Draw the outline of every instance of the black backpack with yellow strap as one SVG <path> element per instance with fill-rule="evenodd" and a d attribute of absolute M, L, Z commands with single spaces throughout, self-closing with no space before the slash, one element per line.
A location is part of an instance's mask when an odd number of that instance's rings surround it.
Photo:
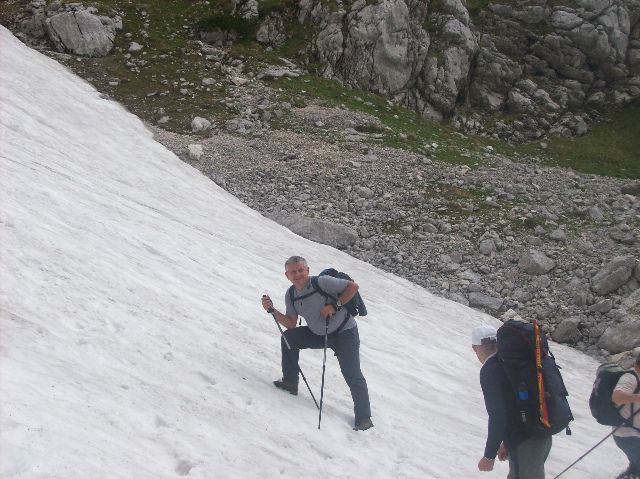
<path fill-rule="evenodd" d="M 571 434 L 569 423 L 574 419 L 567 399 L 568 393 L 554 357 L 550 351 L 546 337 L 536 321 L 530 323 L 514 320 L 508 320 L 497 331 L 497 354 L 512 387 L 513 395 L 522 429 L 534 436 L 549 436 L 566 429 L 567 434 Z"/>

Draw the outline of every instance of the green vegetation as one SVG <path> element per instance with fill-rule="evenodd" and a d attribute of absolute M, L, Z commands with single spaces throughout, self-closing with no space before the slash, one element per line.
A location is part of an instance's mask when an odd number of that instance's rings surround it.
<path fill-rule="evenodd" d="M 311 75 L 307 75 L 296 78 L 282 79 L 272 82 L 272 86 L 281 90 L 284 100 L 302 95 L 310 101 L 316 102 L 328 107 L 337 107 L 368 114 L 378 119 L 382 126 L 362 125 L 356 128 L 363 132 L 383 134 L 382 143 L 390 147 L 403 149 L 430 156 L 439 160 L 457 164 L 477 165 L 482 158 L 477 152 L 480 147 L 492 145 L 498 147 L 500 142 L 483 138 L 461 135 L 448 126 L 424 119 L 414 111 L 392 104 L 384 97 L 366 91 L 351 88 L 338 82 Z M 296 129 L 296 124 L 283 123 L 282 127 Z M 433 143 L 437 145 L 432 148 L 426 148 Z"/>
<path fill-rule="evenodd" d="M 148 0 L 141 2 L 126 0 L 97 0 L 91 3 L 103 14 L 122 14 L 124 31 L 118 33 L 113 54 L 103 58 L 56 57 L 102 92 L 121 102 L 134 113 L 150 123 L 155 123 L 163 116 L 171 117 L 164 127 L 177 132 L 190 132 L 190 120 L 197 115 L 222 121 L 236 116 L 241 105 L 229 106 L 224 102 L 231 90 L 225 66 L 205 59 L 198 42 L 200 31 L 212 28 L 234 29 L 242 37 L 224 49 L 228 58 L 242 60 L 245 75 L 253 74 L 270 65 L 285 65 L 284 57 L 299 62 L 313 34 L 313 26 L 300 24 L 294 17 L 295 0 L 263 0 L 260 4 L 260 16 L 278 12 L 285 18 L 288 40 L 281 48 L 268 49 L 254 41 L 256 23 L 231 16 L 233 5 L 231 0 Z M 412 110 L 392 104 L 384 97 L 314 75 L 270 81 L 280 100 L 301 108 L 312 103 L 364 113 L 373 117 L 354 128 L 372 137 L 370 142 L 410 151 L 450 163 L 475 166 L 482 162 L 486 148 L 492 146 L 494 152 L 514 158 L 540 157 L 546 164 L 571 167 L 582 172 L 623 177 L 640 178 L 640 102 L 611 117 L 611 121 L 594 125 L 588 134 L 575 140 L 549 139 L 546 151 L 537 144 L 514 146 L 492 139 L 462 135 L 445 125 L 426 120 Z M 286 116 L 272 120 L 272 127 L 301 131 L 337 142 L 344 141 L 335 131 L 313 127 Z M 4 1 L 0 5 L 0 21 L 8 26 L 26 1 Z M 487 9 L 489 0 L 469 0 L 467 4 L 472 11 Z M 144 45 L 143 51 L 129 55 L 128 48 L 132 40 Z M 367 148 L 366 140 L 363 145 L 344 144 L 345 148 Z M 503 122 L 515 121 L 517 117 L 500 116 Z M 334 0 L 325 0 L 328 7 L 337 6 Z M 212 79 L 209 85 L 202 85 L 202 78 Z M 455 209 L 460 197 L 449 206 Z M 305 65 L 312 70 L 320 65 Z"/>
<path fill-rule="evenodd" d="M 613 116 L 609 121 L 595 124 L 587 135 L 572 140 L 566 139 L 554 139 L 549 142 L 549 146 L 545 153 L 547 164 L 570 167 L 582 172 L 617 177 L 640 178 L 640 103 L 636 102 Z M 538 145 L 527 145 L 522 149 L 533 153 Z M 540 156 L 540 151 L 535 152 Z"/>
<path fill-rule="evenodd" d="M 197 21 L 196 26 L 196 31 L 210 31 L 215 29 L 228 30 L 234 30 L 240 38 L 245 39 L 253 37 L 257 28 L 257 22 L 229 14 L 224 14 L 217 14 L 209 16 Z"/>

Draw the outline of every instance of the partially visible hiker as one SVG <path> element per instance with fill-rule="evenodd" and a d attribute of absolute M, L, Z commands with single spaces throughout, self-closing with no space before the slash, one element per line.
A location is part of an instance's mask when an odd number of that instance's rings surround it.
<path fill-rule="evenodd" d="M 617 477 L 617 479 L 640 479 L 640 413 L 634 415 L 631 425 L 624 425 L 619 427 L 613 434 L 614 440 L 619 448 L 625 453 L 628 458 L 630 463 L 628 469 Z M 632 372 L 622 375 L 614 388 L 611 399 L 617 406 L 621 406 L 620 413 L 624 419 L 628 419 L 637 411 L 640 409 L 640 353 L 636 358 L 634 367 Z"/>
<path fill-rule="evenodd" d="M 356 322 L 343 305 L 353 298 L 359 288 L 355 282 L 332 277 L 327 275 L 315 277 L 313 282 L 309 274 L 309 268 L 305 259 L 299 256 L 292 256 L 285 263 L 285 274 L 292 284 L 293 290 L 285 294 L 286 313 L 274 309 L 272 300 L 266 295 L 262 297 L 262 305 L 266 311 L 272 313 L 278 322 L 287 329 L 284 333 L 281 342 L 282 364 L 282 379 L 273 382 L 276 387 L 296 395 L 298 391 L 298 365 L 300 349 L 323 349 L 325 342 L 324 334 L 328 331 L 327 346 L 335 352 L 344 378 L 350 389 L 354 405 L 355 419 L 354 430 L 365 430 L 372 427 L 370 404 L 367 383 L 361 371 L 359 351 L 360 341 Z M 296 327 L 299 315 L 304 318 L 308 325 Z M 314 287 L 314 281 L 321 290 Z M 332 296 L 327 298 L 322 292 Z M 327 318 L 329 318 L 327 331 Z"/>
<path fill-rule="evenodd" d="M 496 456 L 501 460 L 509 459 L 509 479 L 544 479 L 544 464 L 549 454 L 552 442 L 551 436 L 539 438 L 526 433 L 520 425 L 513 391 L 504 369 L 497 355 L 497 330 L 492 326 L 483 324 L 472 329 L 472 347 L 482 365 L 480 372 L 480 381 L 488 415 L 488 432 L 484 454 L 478 464 L 478 469 L 485 472 L 493 470 Z"/>

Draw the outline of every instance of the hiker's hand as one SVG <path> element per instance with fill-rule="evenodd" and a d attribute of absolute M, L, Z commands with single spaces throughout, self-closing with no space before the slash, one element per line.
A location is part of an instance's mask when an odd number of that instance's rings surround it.
<path fill-rule="evenodd" d="M 273 305 L 272 301 L 268 295 L 263 295 L 261 299 L 262 301 L 262 305 L 265 310 L 265 311 L 269 312 L 273 310 Z"/>
<path fill-rule="evenodd" d="M 328 304 L 321 308 L 320 313 L 321 317 L 329 317 L 334 315 L 337 311 L 337 309 L 335 305 L 332 304 Z"/>
<path fill-rule="evenodd" d="M 478 469 L 481 471 L 486 472 L 492 471 L 494 466 L 494 461 L 495 460 L 484 457 L 479 461 L 478 465 Z"/>
<path fill-rule="evenodd" d="M 508 457 L 508 453 L 506 447 L 503 445 L 505 444 L 501 444 L 498 450 L 498 454 L 497 456 L 500 461 L 505 461 Z"/>

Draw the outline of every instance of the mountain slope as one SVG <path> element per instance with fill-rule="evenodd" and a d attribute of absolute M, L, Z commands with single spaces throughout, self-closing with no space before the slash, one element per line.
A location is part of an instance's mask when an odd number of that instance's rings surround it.
<path fill-rule="evenodd" d="M 23 46 L 5 29 L 0 27 L 0 122 L 2 126 L 1 227 L 1 443 L 0 476 L 13 478 L 42 477 L 166 478 L 171 477 L 407 477 L 458 478 L 477 477 L 476 464 L 483 451 L 486 417 L 477 379 L 479 365 L 469 345 L 469 329 L 480 321 L 496 321 L 464 306 L 431 296 L 425 290 L 325 246 L 303 240 L 251 210 L 155 142 L 141 122 L 51 60 Z M 279 338 L 273 320 L 260 309 L 259 297 L 267 290 L 281 307 L 287 282 L 282 272 L 284 259 L 294 253 L 307 257 L 314 272 L 331 263 L 352 274 L 360 284 L 371 314 L 360 322 L 363 370 L 369 383 L 376 428 L 362 434 L 351 431 L 351 400 L 333 355 L 328 356 L 322 431 L 316 429 L 317 411 L 305 390 L 297 398 L 275 391 L 270 382 L 279 376 Z M 573 437 L 558 436 L 547 467 L 551 477 L 608 432 L 591 420 L 586 403 L 596 362 L 568 348 L 554 346 L 569 389 L 576 418 Z M 610 478 L 625 465 L 621 454 L 610 440 L 563 477 Z M 319 391 L 322 351 L 305 351 L 300 362 L 315 391 Z M 502 476 L 507 468 L 500 464 L 490 477 Z"/>

